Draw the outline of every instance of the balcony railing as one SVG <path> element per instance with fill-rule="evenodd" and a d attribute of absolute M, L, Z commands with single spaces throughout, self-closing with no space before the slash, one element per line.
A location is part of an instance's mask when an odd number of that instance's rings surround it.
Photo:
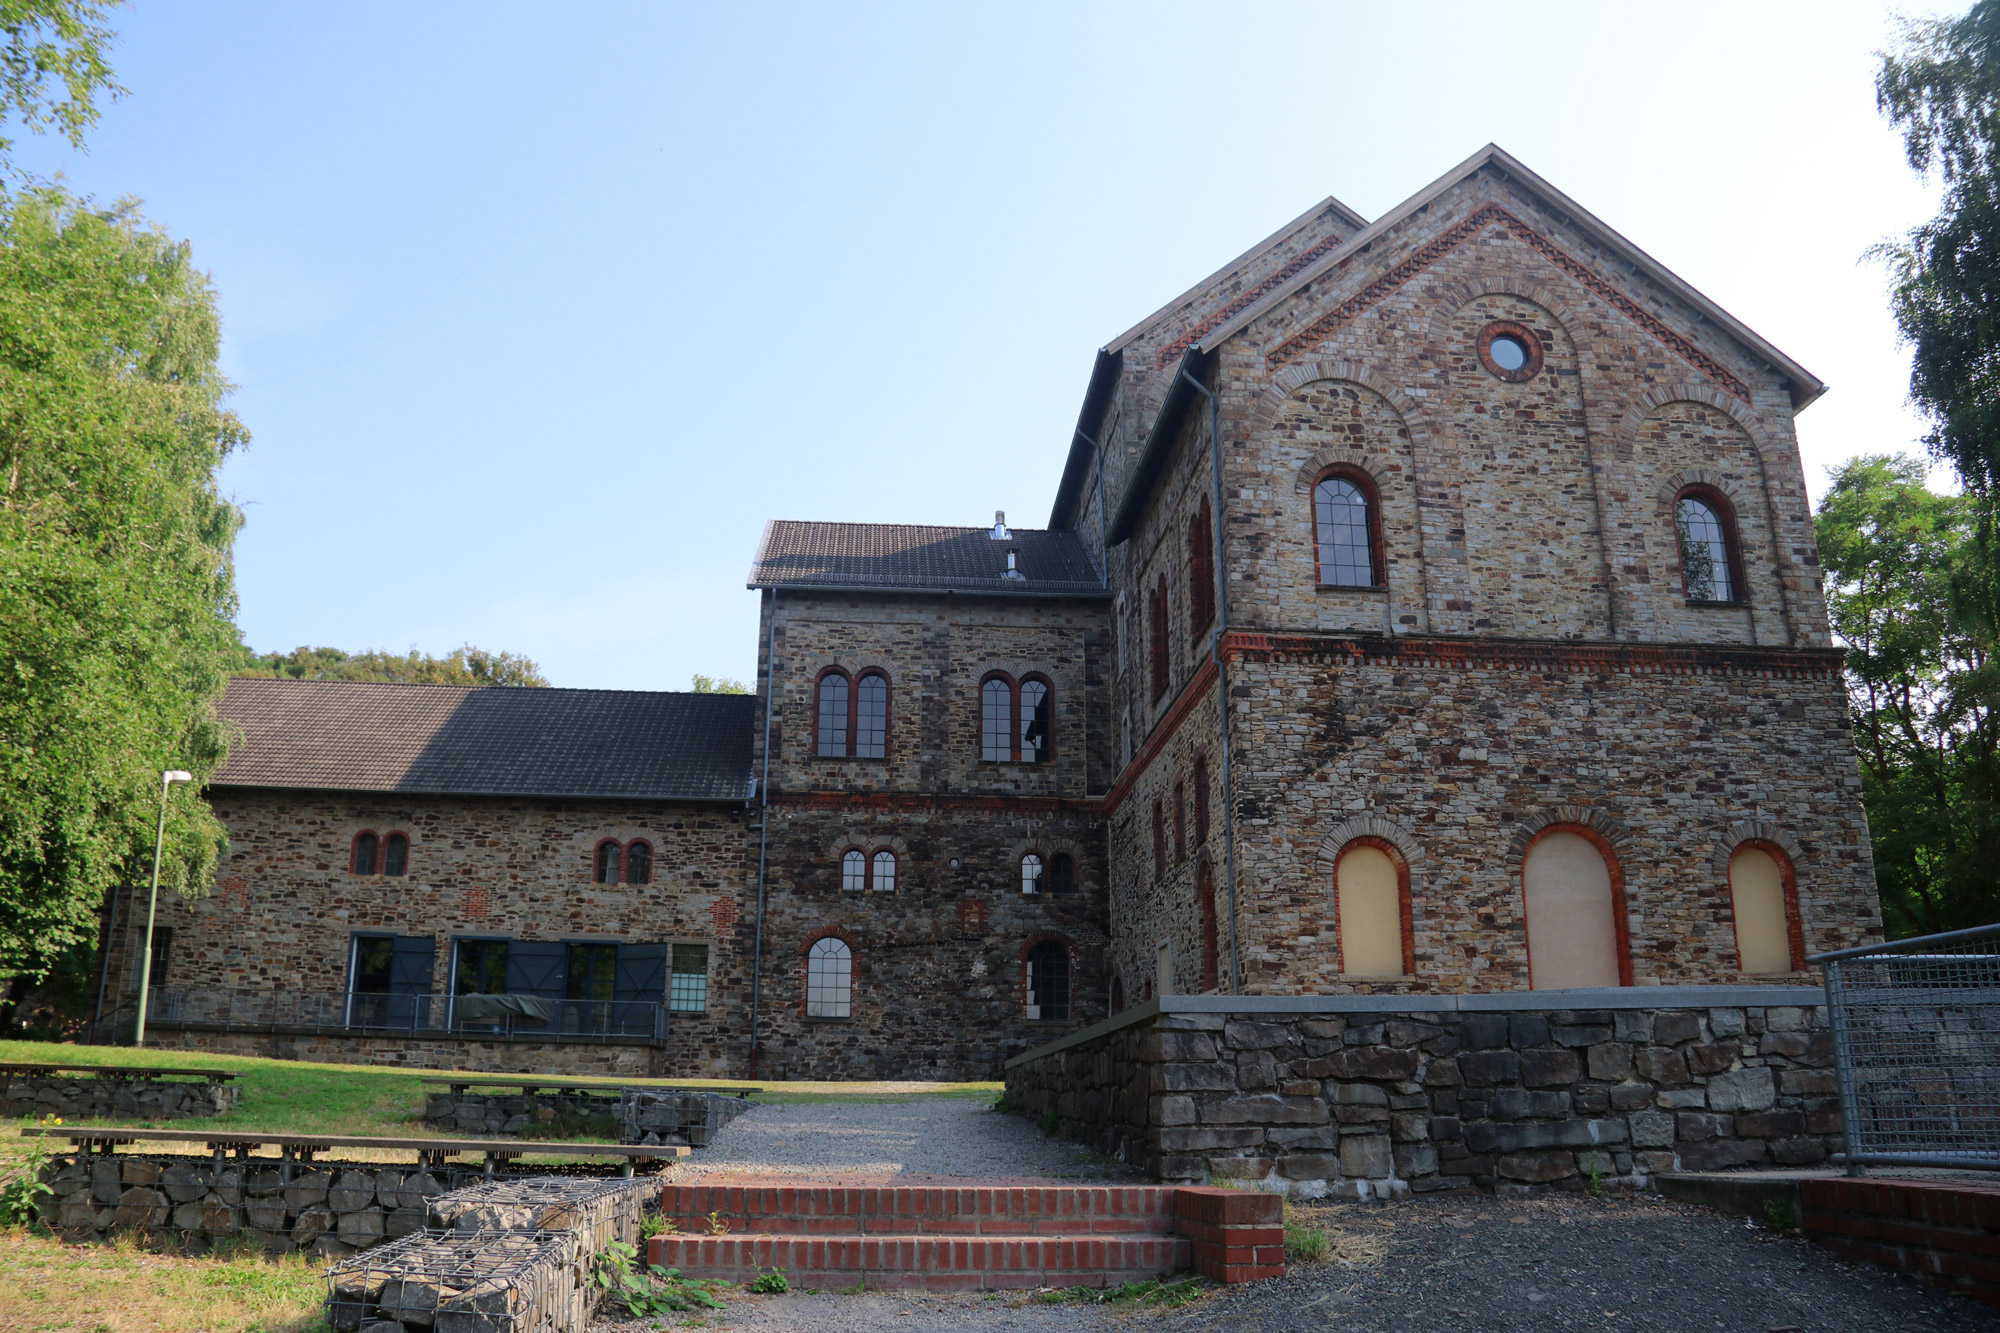
<path fill-rule="evenodd" d="M 456 996 L 297 991 L 239 988 L 154 988 L 149 1001 L 148 1024 L 156 1027 L 232 1030 L 284 1029 L 331 1033 L 502 1035 L 568 1041 L 664 1040 L 669 1032 L 668 1009 L 657 1002 L 563 1000 L 524 996 Z M 128 1032 L 134 1022 L 133 996 L 106 1018 Z"/>

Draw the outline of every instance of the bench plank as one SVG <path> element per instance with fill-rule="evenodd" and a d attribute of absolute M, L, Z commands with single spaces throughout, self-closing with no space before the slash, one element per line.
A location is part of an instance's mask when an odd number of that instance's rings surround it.
<path fill-rule="evenodd" d="M 532 1140 L 472 1140 L 268 1133 L 222 1129 L 160 1130 L 117 1127 L 79 1128 L 28 1126 L 19 1131 L 25 1137 L 67 1138 L 74 1144 L 105 1141 L 191 1143 L 232 1148 L 264 1146 L 322 1151 L 337 1147 L 407 1150 L 444 1154 L 475 1153 L 508 1155 L 618 1156 L 648 1159 L 689 1156 L 691 1149 L 685 1145 L 635 1145 L 556 1143 Z"/>
<path fill-rule="evenodd" d="M 417 1081 L 422 1084 L 444 1085 L 454 1089 L 485 1087 L 620 1091 L 628 1087 L 662 1093 L 734 1095 L 742 1099 L 765 1091 L 760 1087 L 738 1088 L 703 1088 L 654 1084 L 630 1080 L 611 1080 L 564 1077 L 447 1075 L 423 1077 Z"/>
<path fill-rule="evenodd" d="M 98 1075 L 150 1079 L 170 1077 L 200 1077 L 212 1082 L 225 1082 L 241 1077 L 239 1072 L 215 1069 L 194 1069 L 28 1062 L 0 1062 L 0 1074 L 42 1075 L 63 1072 L 84 1072 Z"/>

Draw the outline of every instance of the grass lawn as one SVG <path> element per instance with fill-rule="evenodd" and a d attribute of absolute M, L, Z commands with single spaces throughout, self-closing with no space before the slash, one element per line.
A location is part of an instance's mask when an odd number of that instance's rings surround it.
<path fill-rule="evenodd" d="M 129 1243 L 80 1247 L 18 1229 L 0 1231 L 0 1333 L 74 1329 L 78 1333 L 195 1333 L 305 1333 L 325 1327 L 319 1313 L 324 1294 L 322 1269 L 299 1258 L 148 1253 Z M 226 1069 L 239 1072 L 240 1105 L 227 1116 L 133 1124 L 157 1128 L 196 1129 L 212 1127 L 285 1133 L 455 1137 L 426 1130 L 421 1120 L 427 1088 L 418 1080 L 448 1071 L 288 1061 L 190 1052 L 0 1040 L 0 1062 L 44 1061 L 49 1063 Z M 629 1079 L 621 1082 L 730 1090 L 757 1087 L 756 1100 L 768 1102 L 889 1101 L 941 1096 L 993 1098 L 1002 1088 L 998 1083 L 783 1082 L 686 1079 Z M 0 1121 L 0 1180 L 18 1172 L 34 1145 Z M 206 1155 L 201 1145 L 160 1145 L 161 1149 Z M 384 1160 L 404 1160 L 408 1153 L 391 1153 Z"/>

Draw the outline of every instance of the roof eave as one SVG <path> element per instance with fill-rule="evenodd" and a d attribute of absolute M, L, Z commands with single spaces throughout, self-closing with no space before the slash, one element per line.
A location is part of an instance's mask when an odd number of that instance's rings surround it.
<path fill-rule="evenodd" d="M 344 793 L 381 796 L 427 796 L 431 797 L 633 801 L 637 800 L 708 804 L 740 804 L 749 799 L 747 795 L 694 795 L 651 792 L 625 793 L 497 790 L 446 788 L 364 786 L 342 786 L 323 783 L 260 782 L 235 779 L 212 781 L 204 787 L 205 792 L 226 789 Z"/>
<path fill-rule="evenodd" d="M 1123 352 L 1100 349 L 1097 353 L 1086 392 L 1073 433 L 1065 466 L 1048 525 L 1051 530 L 1069 530 L 1095 447 L 1102 443 L 1103 422 L 1109 408 L 1122 368 Z"/>
<path fill-rule="evenodd" d="M 945 597 L 969 596 L 1032 597 L 1046 599 L 1105 600 L 1112 595 L 1103 587 L 1076 587 L 1056 588 L 1034 586 L 1034 580 L 1028 579 L 1026 587 L 886 585 L 769 582 L 748 584 L 749 589 L 831 594 L 862 593 L 873 595 L 899 595 Z"/>
<path fill-rule="evenodd" d="M 1150 503 L 1174 435 L 1195 392 L 1189 380 L 1206 363 L 1207 355 L 1198 345 L 1187 349 L 1175 366 L 1170 386 L 1148 435 L 1106 539 L 1107 546 L 1118 546 L 1130 537 Z"/>

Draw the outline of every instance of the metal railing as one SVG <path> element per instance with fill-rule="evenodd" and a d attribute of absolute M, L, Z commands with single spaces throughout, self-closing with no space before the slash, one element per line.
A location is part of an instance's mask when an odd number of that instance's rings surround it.
<path fill-rule="evenodd" d="M 666 1005 L 647 1001 L 544 1000 L 530 1007 L 537 1012 L 483 1015 L 473 1020 L 455 1013 L 454 996 L 343 992 L 311 992 L 241 988 L 154 988 L 149 999 L 149 1026 L 251 1030 L 281 1028 L 322 1032 L 505 1035 L 569 1041 L 664 1040 L 670 1030 Z M 125 1004 L 109 1018 L 122 1018 L 124 1029 L 131 1025 Z"/>
<path fill-rule="evenodd" d="M 1856 1174 L 1867 1164 L 1932 1166 L 2000 1170 L 2000 924 L 1823 954 L 1808 961 L 1823 967 L 1842 1109 L 1847 1163 Z"/>

